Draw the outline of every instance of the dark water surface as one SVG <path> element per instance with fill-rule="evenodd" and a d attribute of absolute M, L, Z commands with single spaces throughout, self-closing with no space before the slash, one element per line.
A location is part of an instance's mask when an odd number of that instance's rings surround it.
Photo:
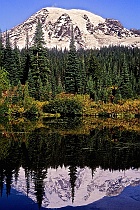
<path fill-rule="evenodd" d="M 67 118 L 63 119 L 52 119 L 33 121 L 27 121 L 24 119 L 15 120 L 8 122 L 0 120 L 0 210 L 10 210 L 63 209 L 72 209 L 76 210 L 80 209 L 107 210 L 140 210 L 140 134 L 139 119 L 102 119 L 86 118 L 82 119 L 78 118 L 72 119 Z"/>

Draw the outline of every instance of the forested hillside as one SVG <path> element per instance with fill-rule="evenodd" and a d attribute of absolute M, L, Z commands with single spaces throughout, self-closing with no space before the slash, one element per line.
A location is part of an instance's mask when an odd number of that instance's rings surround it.
<path fill-rule="evenodd" d="M 54 98 L 58 93 L 79 94 L 88 94 L 93 101 L 102 101 L 106 103 L 110 102 L 113 103 L 123 99 L 130 99 L 128 98 L 137 99 L 140 95 L 140 49 L 136 48 L 130 48 L 119 46 L 104 47 L 100 49 L 76 50 L 73 33 L 71 33 L 70 50 L 57 50 L 57 47 L 53 49 L 44 48 L 44 41 L 41 23 L 38 19 L 38 25 L 37 25 L 34 37 L 34 45 L 29 48 L 29 44 L 28 31 L 26 37 L 26 45 L 24 49 L 20 50 L 16 47 L 16 42 L 13 50 L 10 43 L 9 34 L 6 35 L 6 44 L 4 47 L 2 40 L 2 33 L 0 36 L 0 91 L 1 97 L 9 91 L 13 103 L 18 100 L 21 101 L 25 100 L 25 95 L 39 101 L 48 101 Z"/>

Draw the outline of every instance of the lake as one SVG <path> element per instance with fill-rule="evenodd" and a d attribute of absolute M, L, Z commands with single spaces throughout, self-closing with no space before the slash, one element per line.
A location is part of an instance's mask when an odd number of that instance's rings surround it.
<path fill-rule="evenodd" d="M 22 118 L 9 121 L 1 117 L 0 122 L 0 210 L 34 210 L 39 209 L 43 210 L 48 209 L 80 210 L 84 209 L 101 210 L 140 210 L 140 118 L 128 119 L 96 118 L 86 117 L 84 118 L 64 118 L 40 119 L 31 121 Z"/>

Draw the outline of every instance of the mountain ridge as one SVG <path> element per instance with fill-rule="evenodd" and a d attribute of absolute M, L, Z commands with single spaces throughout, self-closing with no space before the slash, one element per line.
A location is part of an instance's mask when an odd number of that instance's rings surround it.
<path fill-rule="evenodd" d="M 132 47 L 140 47 L 140 37 L 139 30 L 129 29 L 124 28 L 120 21 L 109 18 L 105 19 L 88 11 L 79 9 L 72 9 L 68 10 L 60 8 L 52 7 L 47 7 L 40 10 L 32 15 L 26 20 L 23 23 L 19 24 L 8 31 L 12 46 L 16 43 L 20 50 L 26 46 L 26 37 L 28 31 L 29 41 L 29 47 L 33 45 L 33 41 L 34 33 L 39 18 L 42 24 L 42 29 L 44 33 L 44 39 L 47 47 L 52 48 L 56 47 L 59 49 L 69 48 L 71 29 L 71 25 L 73 25 L 76 49 L 82 48 L 86 49 L 93 48 L 100 48 L 105 46 L 116 45 L 122 45 Z M 3 41 L 5 44 L 6 36 L 6 32 L 3 32 Z"/>

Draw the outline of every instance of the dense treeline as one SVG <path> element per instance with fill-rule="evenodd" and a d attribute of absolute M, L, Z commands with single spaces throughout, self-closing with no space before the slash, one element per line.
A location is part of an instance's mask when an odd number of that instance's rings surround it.
<path fill-rule="evenodd" d="M 15 43 L 15 45 L 12 49 L 10 41 L 8 32 L 5 46 L 2 43 L 2 33 L 0 36 L 0 70 L 2 75 L 0 79 L 1 86 L 0 88 L 1 92 L 7 88 L 7 83 L 9 82 L 10 87 L 20 87 L 20 84 L 28 86 L 28 94 L 37 100 L 44 101 L 54 97 L 57 94 L 63 92 L 69 93 L 88 94 L 96 101 L 101 100 L 105 102 L 116 102 L 117 100 L 131 98 L 138 98 L 140 94 L 140 49 L 136 48 L 130 48 L 121 46 L 116 48 L 116 46 L 107 48 L 86 50 L 81 49 L 77 51 L 75 47 L 73 33 L 71 33 L 70 50 L 58 50 L 57 47 L 53 49 L 48 49 L 44 47 L 44 41 L 41 23 L 38 21 L 34 37 L 34 45 L 30 48 L 28 47 L 29 39 L 27 34 L 25 49 L 19 50 Z"/>

